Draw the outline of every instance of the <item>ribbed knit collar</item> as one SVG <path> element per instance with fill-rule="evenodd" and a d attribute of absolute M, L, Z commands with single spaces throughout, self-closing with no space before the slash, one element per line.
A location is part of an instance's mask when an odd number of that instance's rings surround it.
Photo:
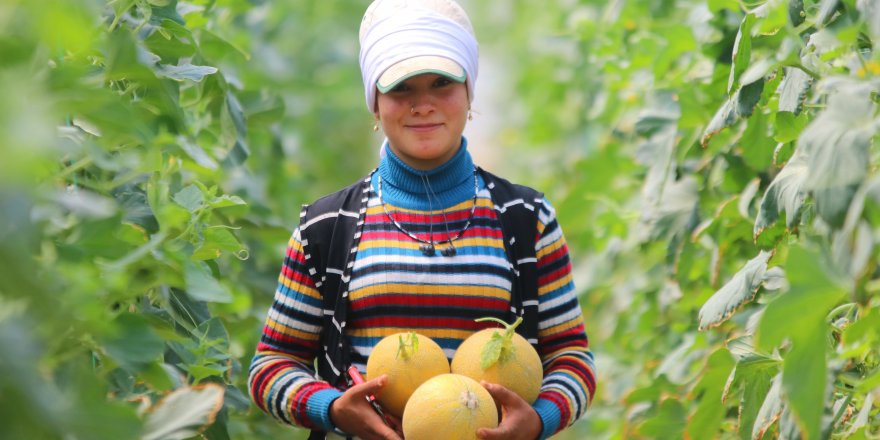
<path fill-rule="evenodd" d="M 378 175 L 382 176 L 383 201 L 388 204 L 407 209 L 430 210 L 444 209 L 474 197 L 474 164 L 468 151 L 466 138 L 462 137 L 461 145 L 458 151 L 449 161 L 431 170 L 418 170 L 406 164 L 386 145 L 384 156 L 381 160 L 377 172 L 373 177 L 373 188 L 377 189 Z M 427 186 L 422 176 L 427 178 L 434 196 L 429 203 Z"/>

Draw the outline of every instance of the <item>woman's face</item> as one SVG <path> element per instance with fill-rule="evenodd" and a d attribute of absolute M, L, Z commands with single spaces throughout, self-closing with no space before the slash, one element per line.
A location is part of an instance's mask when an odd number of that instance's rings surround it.
<path fill-rule="evenodd" d="M 438 74 L 421 74 L 403 81 L 387 93 L 379 93 L 377 99 L 378 116 L 393 152 L 406 163 L 414 168 L 423 170 L 432 169 L 446 162 L 456 154 L 460 146 L 462 133 L 466 124 L 469 105 L 466 84 L 456 82 Z"/>

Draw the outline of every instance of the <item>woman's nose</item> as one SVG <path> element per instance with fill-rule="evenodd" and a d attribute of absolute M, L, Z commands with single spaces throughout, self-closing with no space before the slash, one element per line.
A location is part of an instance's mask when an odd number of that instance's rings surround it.
<path fill-rule="evenodd" d="M 421 95 L 414 96 L 410 104 L 411 104 L 410 112 L 413 116 L 418 114 L 422 115 L 430 113 L 434 109 L 433 100 L 428 94 L 419 94 Z"/>

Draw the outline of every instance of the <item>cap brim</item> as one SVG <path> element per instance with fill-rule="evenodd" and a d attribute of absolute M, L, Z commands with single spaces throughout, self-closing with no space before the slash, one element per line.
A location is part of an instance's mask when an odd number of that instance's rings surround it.
<path fill-rule="evenodd" d="M 461 83 L 465 82 L 467 76 L 465 70 L 456 62 L 448 58 L 437 56 L 420 56 L 400 61 L 387 69 L 380 77 L 377 82 L 377 88 L 382 93 L 386 93 L 396 87 L 400 82 L 417 75 L 431 73 L 444 76 L 454 81 Z"/>

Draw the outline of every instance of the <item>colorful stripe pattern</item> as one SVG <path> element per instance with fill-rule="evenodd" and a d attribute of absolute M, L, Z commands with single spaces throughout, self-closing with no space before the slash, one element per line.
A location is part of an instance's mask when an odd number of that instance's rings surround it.
<path fill-rule="evenodd" d="M 398 230 L 388 218 L 375 194 L 370 199 L 349 287 L 350 314 L 346 333 L 353 341 L 352 363 L 363 372 L 371 349 L 382 337 L 401 331 L 416 331 L 432 338 L 440 345 L 450 359 L 461 342 L 474 331 L 494 325 L 488 322 L 476 323 L 475 318 L 491 316 L 506 320 L 509 315 L 512 278 L 505 252 L 497 213 L 487 190 L 481 189 L 471 225 L 455 243 L 456 256 L 441 256 L 439 250 L 448 245 L 439 245 L 437 255 L 429 257 L 419 251 L 420 244 Z M 341 392 L 314 377 L 313 361 L 321 352 L 319 340 L 322 311 L 321 299 L 305 260 L 297 229 L 290 241 L 278 286 L 250 372 L 249 386 L 252 397 L 259 407 L 281 421 L 311 428 L 332 429 L 327 413 L 331 400 Z M 539 283 L 539 346 L 545 372 L 541 395 L 534 406 L 544 421 L 544 437 L 566 427 L 583 414 L 592 399 L 595 389 L 593 357 L 589 349 L 579 305 L 574 294 L 567 246 L 551 206 L 545 201 L 541 207 L 536 248 Z M 395 220 L 410 232 L 427 241 L 432 234 L 435 242 L 454 236 L 466 222 L 471 210 L 472 200 L 467 200 L 448 209 L 445 216 L 421 211 L 386 206 Z"/>

